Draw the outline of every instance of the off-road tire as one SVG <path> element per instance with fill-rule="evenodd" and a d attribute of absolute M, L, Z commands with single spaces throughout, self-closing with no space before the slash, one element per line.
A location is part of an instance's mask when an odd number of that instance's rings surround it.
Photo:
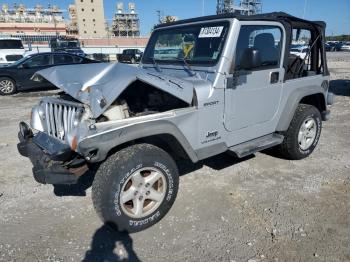
<path fill-rule="evenodd" d="M 101 164 L 96 173 L 92 187 L 92 200 L 96 211 L 103 222 L 115 224 L 117 229 L 123 231 L 127 231 L 131 233 L 141 231 L 155 224 L 165 216 L 170 209 L 174 202 L 177 194 L 179 182 L 179 174 L 176 164 L 169 154 L 157 147 L 149 144 L 136 144 L 123 149 L 111 155 Z M 151 213 L 141 218 L 134 218 L 128 215 L 122 205 L 121 197 L 124 192 L 125 185 L 138 170 L 140 171 L 147 168 L 156 168 L 157 172 L 161 172 L 163 177 L 166 181 L 164 189 L 165 194 L 163 200 L 159 201 L 160 205 Z"/>
<path fill-rule="evenodd" d="M 307 157 L 313 152 L 317 145 L 321 134 L 322 124 L 321 115 L 318 109 L 311 105 L 303 104 L 299 104 L 297 108 L 293 118 L 288 129 L 284 134 L 285 138 L 281 145 L 279 146 L 278 151 L 284 158 L 291 160 L 299 160 Z M 302 149 L 299 143 L 298 139 L 298 135 L 301 127 L 304 121 L 311 118 L 316 122 L 316 135 L 314 140 L 310 147 L 305 150 Z"/>
<path fill-rule="evenodd" d="M 3 84 L 8 83 L 12 85 L 12 90 L 7 91 L 9 92 L 2 91 L 2 86 L 0 86 L 0 95 L 5 96 L 12 95 L 16 93 L 17 91 L 16 82 L 12 79 L 8 77 L 0 77 L 0 83 L 4 82 L 5 83 Z"/>

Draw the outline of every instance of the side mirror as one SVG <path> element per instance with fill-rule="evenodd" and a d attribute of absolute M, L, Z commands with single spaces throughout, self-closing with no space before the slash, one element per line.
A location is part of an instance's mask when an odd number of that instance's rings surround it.
<path fill-rule="evenodd" d="M 259 50 L 258 50 L 254 48 L 247 48 L 243 53 L 241 58 L 241 62 L 240 67 L 245 70 L 250 70 L 258 67 L 261 66 L 261 56 Z"/>

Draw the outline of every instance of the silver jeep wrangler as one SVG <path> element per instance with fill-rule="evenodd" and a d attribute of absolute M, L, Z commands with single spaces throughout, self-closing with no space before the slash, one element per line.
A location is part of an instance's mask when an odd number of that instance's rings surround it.
<path fill-rule="evenodd" d="M 34 177 L 38 182 L 46 184 L 74 184 L 90 170 L 97 166 L 92 187 L 92 196 L 94 207 L 103 221 L 113 223 L 121 230 L 136 232 L 147 228 L 156 223 L 169 211 L 176 197 L 179 184 L 179 173 L 176 159 L 186 158 L 194 162 L 228 151 L 240 158 L 274 146 L 284 158 L 297 160 L 309 156 L 315 148 L 320 138 L 322 123 L 330 116 L 326 106 L 332 103 L 332 94 L 328 93 L 329 77 L 324 46 L 325 36 L 325 23 L 306 21 L 281 12 L 255 16 L 243 16 L 228 14 L 196 18 L 160 25 L 154 30 L 138 67 L 118 63 L 60 66 L 38 71 L 34 78 L 48 80 L 64 92 L 55 97 L 43 98 L 39 104 L 33 108 L 30 125 L 20 123 L 18 151 L 32 161 Z M 291 54 L 290 49 L 295 42 L 308 46 L 308 53 L 301 56 Z"/>

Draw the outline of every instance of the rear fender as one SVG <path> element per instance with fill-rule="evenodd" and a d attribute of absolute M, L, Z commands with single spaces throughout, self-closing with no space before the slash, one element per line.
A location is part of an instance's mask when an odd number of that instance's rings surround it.
<path fill-rule="evenodd" d="M 296 89 L 290 94 L 280 117 L 280 119 L 277 126 L 276 131 L 285 131 L 288 129 L 296 110 L 303 98 L 312 95 L 322 95 L 324 103 L 324 105 L 323 105 L 326 109 L 324 90 L 319 86 L 309 87 L 308 85 L 308 87 Z"/>

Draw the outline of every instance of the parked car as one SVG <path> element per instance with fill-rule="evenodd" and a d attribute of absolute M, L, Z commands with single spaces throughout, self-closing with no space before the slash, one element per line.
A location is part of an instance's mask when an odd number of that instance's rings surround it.
<path fill-rule="evenodd" d="M 87 56 L 90 58 L 97 61 L 104 62 L 110 62 L 110 55 L 108 54 L 98 53 L 94 53 L 90 55 Z"/>
<path fill-rule="evenodd" d="M 72 66 L 44 69 L 35 74 L 49 80 L 66 94 L 43 98 L 32 110 L 30 125 L 21 121 L 18 148 L 21 155 L 29 158 L 34 165 L 33 172 L 35 180 L 44 184 L 75 184 L 91 168 L 96 172 L 92 186 L 92 197 L 94 206 L 102 221 L 116 224 L 119 230 L 133 232 L 141 231 L 155 224 L 165 216 L 175 201 L 179 185 L 178 159 L 187 159 L 195 163 L 199 161 L 228 151 L 240 158 L 277 146 L 277 151 L 285 158 L 292 160 L 304 159 L 314 151 L 320 139 L 322 122 L 328 120 L 330 113 L 328 105 L 332 103 L 331 95 L 328 91 L 330 78 L 325 53 L 323 52 L 325 23 L 302 20 L 284 13 L 273 13 L 253 16 L 240 16 L 236 14 L 227 14 L 190 19 L 157 26 L 151 35 L 139 68 L 121 63 Z M 308 55 L 312 63 L 305 67 L 306 61 L 289 53 L 289 39 L 293 37 L 291 27 L 309 31 L 312 51 Z M 191 36 L 193 49 L 183 56 L 188 51 L 186 37 Z M 173 49 L 177 49 L 180 56 L 176 57 Z M 215 187 L 215 176 L 210 187 Z M 167 49 L 170 55 L 164 55 Z"/>
<path fill-rule="evenodd" d="M 331 52 L 332 50 L 332 46 L 330 44 L 326 43 L 325 44 L 325 51 L 327 52 Z"/>
<path fill-rule="evenodd" d="M 50 43 L 49 43 L 51 48 L 51 52 L 65 52 L 81 56 L 87 56 L 81 48 L 81 46 L 79 40 L 74 38 L 65 38 L 59 37 L 61 38 L 57 38 L 51 39 Z"/>
<path fill-rule="evenodd" d="M 0 68 L 0 95 L 11 95 L 19 91 L 30 89 L 49 87 L 53 85 L 46 81 L 33 81 L 36 80 L 31 78 L 36 71 L 55 66 L 61 65 L 78 64 L 82 64 L 97 63 L 98 61 L 91 60 L 83 57 L 71 54 L 63 53 L 40 53 L 36 54 L 32 54 L 25 57 L 10 65 Z"/>
<path fill-rule="evenodd" d="M 308 53 L 310 49 L 308 46 L 298 46 L 300 47 L 295 47 L 290 49 L 290 53 L 294 55 L 296 55 L 303 59 L 305 58 Z"/>
<path fill-rule="evenodd" d="M 17 61 L 23 57 L 25 53 L 25 50 L 22 43 L 21 39 L 17 38 L 0 38 L 0 66 L 3 66 L 8 65 Z"/>
<path fill-rule="evenodd" d="M 341 48 L 341 51 L 350 51 L 350 42 L 347 42 L 343 44 Z"/>
<path fill-rule="evenodd" d="M 142 57 L 143 54 L 141 50 L 137 49 L 127 49 L 123 50 L 122 54 L 118 54 L 117 56 L 117 60 L 120 62 L 128 62 L 133 64 L 140 61 Z"/>
<path fill-rule="evenodd" d="M 341 51 L 342 46 L 342 42 L 327 42 L 326 45 L 327 46 L 329 47 L 326 47 L 326 52 L 327 50 L 328 49 L 330 50 L 328 51 L 335 52 Z"/>

